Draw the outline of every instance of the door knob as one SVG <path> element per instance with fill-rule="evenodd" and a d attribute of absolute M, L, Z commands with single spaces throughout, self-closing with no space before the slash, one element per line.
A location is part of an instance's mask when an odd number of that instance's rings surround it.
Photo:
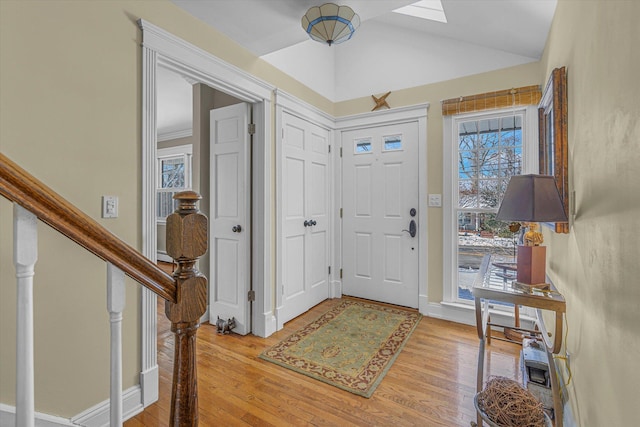
<path fill-rule="evenodd" d="M 311 226 L 313 226 L 317 225 L 317 222 L 314 220 L 310 220 L 309 222 Z"/>
<path fill-rule="evenodd" d="M 233 232 L 239 233 L 243 230 L 242 229 L 241 225 L 235 225 L 237 226 L 233 226 L 232 229 Z"/>
<path fill-rule="evenodd" d="M 408 232 L 412 238 L 414 238 L 417 232 L 417 226 L 415 220 L 412 219 L 410 222 L 409 226 L 409 230 L 404 229 L 403 232 Z"/>
<path fill-rule="evenodd" d="M 306 227 L 310 226 L 312 225 L 310 221 L 306 220 L 305 220 L 303 224 L 305 228 Z"/>

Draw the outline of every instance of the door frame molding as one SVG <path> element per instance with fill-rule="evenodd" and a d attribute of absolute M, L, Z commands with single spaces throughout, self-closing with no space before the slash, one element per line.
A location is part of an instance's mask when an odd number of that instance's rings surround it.
<path fill-rule="evenodd" d="M 428 247 L 427 243 L 428 233 L 428 213 L 427 194 L 428 190 L 427 173 L 427 119 L 429 103 L 425 103 L 410 106 L 343 117 L 335 119 L 336 136 L 334 140 L 342 147 L 342 139 L 341 135 L 343 131 L 362 129 L 375 126 L 411 122 L 418 122 L 418 138 L 420 142 L 418 148 L 419 185 L 418 228 L 420 258 L 418 276 L 419 283 L 418 300 L 419 313 L 427 314 L 428 308 Z M 339 184 L 335 186 L 334 201 L 338 207 L 342 205 L 342 162 L 339 158 Z M 336 237 L 342 249 L 342 227 L 336 227 Z M 342 296 L 342 281 L 338 279 L 335 286 L 340 290 L 338 296 Z M 340 225 L 339 208 L 337 210 L 335 221 Z M 342 258 L 341 253 L 336 265 L 342 266 Z"/>
<path fill-rule="evenodd" d="M 274 90 L 276 142 L 276 225 L 278 230 L 282 230 L 283 220 L 283 202 L 281 182 L 283 178 L 282 153 L 282 144 L 283 114 L 287 113 L 325 129 L 329 132 L 329 143 L 332 148 L 328 158 L 329 181 L 329 202 L 330 222 L 328 226 L 329 234 L 328 242 L 329 250 L 329 262 L 333 265 L 338 265 L 333 263 L 336 244 L 333 232 L 335 228 L 335 198 L 331 196 L 332 191 L 335 191 L 336 179 L 334 172 L 335 156 L 335 136 L 334 132 L 335 126 L 335 119 L 321 110 L 279 89 Z M 276 235 L 276 259 L 278 264 L 276 269 L 275 312 L 278 331 L 284 327 L 283 318 L 277 315 L 282 308 L 283 294 L 283 259 L 283 248 L 282 235 L 279 231 Z M 336 275 L 337 268 L 332 268 L 329 277 L 329 291 L 328 298 L 335 298 L 341 295 L 335 291 L 333 285 Z"/>
<path fill-rule="evenodd" d="M 156 125 L 157 91 L 156 73 L 158 65 L 168 68 L 198 83 L 202 83 L 249 103 L 253 104 L 253 117 L 256 129 L 251 149 L 253 158 L 252 182 L 253 192 L 251 199 L 253 238 L 251 249 L 253 253 L 251 280 L 255 295 L 252 318 L 254 334 L 265 338 L 277 330 L 273 308 L 271 271 L 273 231 L 271 225 L 272 204 L 271 199 L 271 97 L 275 87 L 160 28 L 140 18 L 137 22 L 142 32 L 142 100 L 141 158 L 142 168 L 141 211 L 142 253 L 152 261 L 156 261 L 157 244 L 155 210 L 156 198 L 155 189 L 157 133 Z M 144 407 L 158 400 L 159 381 L 157 359 L 157 299 L 155 294 L 143 287 L 141 299 L 141 383 Z"/>

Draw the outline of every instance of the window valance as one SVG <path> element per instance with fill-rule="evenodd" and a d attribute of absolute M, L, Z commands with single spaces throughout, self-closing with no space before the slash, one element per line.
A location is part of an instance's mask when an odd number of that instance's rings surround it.
<path fill-rule="evenodd" d="M 442 101 L 442 112 L 443 116 L 493 109 L 503 108 L 521 105 L 537 105 L 542 97 L 541 89 L 539 85 L 528 86 L 478 94 L 474 95 L 448 99 Z"/>

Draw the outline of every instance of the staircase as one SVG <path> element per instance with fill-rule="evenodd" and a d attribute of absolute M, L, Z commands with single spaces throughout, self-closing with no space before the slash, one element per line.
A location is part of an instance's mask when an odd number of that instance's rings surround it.
<path fill-rule="evenodd" d="M 199 320 L 206 310 L 207 279 L 196 268 L 196 260 L 207 251 L 207 218 L 196 208 L 201 196 L 189 190 L 173 196 L 180 202 L 177 210 L 167 218 L 167 252 L 175 261 L 177 268 L 171 277 L 152 262 L 87 215 L 0 153 L 0 194 L 14 204 L 14 261 L 16 272 L 17 295 L 16 320 L 17 325 L 16 346 L 18 356 L 16 364 L 16 426 L 34 427 L 35 423 L 34 378 L 33 295 L 34 266 L 37 260 L 37 219 L 46 224 L 107 263 L 107 307 L 110 319 L 110 426 L 122 426 L 122 349 L 121 336 L 122 314 L 125 304 L 125 274 L 165 300 L 165 312 L 175 338 L 171 409 L 169 424 L 173 426 L 196 426 L 198 422 L 197 366 L 195 346 Z"/>

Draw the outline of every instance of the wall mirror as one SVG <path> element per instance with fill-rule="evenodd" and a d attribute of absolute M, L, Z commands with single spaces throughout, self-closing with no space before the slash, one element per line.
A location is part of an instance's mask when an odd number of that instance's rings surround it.
<path fill-rule="evenodd" d="M 568 219 L 569 217 L 568 159 L 567 95 L 566 67 L 553 69 L 539 105 L 539 173 L 554 176 L 563 204 Z M 569 233 L 569 222 L 550 224 L 557 233 Z"/>

